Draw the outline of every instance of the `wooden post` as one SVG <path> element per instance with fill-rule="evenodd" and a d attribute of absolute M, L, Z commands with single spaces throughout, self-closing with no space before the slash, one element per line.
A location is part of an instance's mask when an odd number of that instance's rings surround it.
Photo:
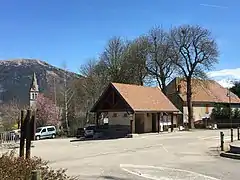
<path fill-rule="evenodd" d="M 32 176 L 31 180 L 41 180 L 41 171 L 39 170 L 35 170 L 33 171 L 32 172 Z"/>
<path fill-rule="evenodd" d="M 26 123 L 26 158 L 28 159 L 30 158 L 31 142 L 32 136 L 31 131 L 32 133 L 31 127 L 31 123 L 30 121 L 32 117 L 32 113 L 30 109 L 27 110 L 27 115 L 25 119 Z"/>
<path fill-rule="evenodd" d="M 233 128 L 231 128 L 231 142 L 233 142 Z"/>
<path fill-rule="evenodd" d="M 20 139 L 20 151 L 19 155 L 20 157 L 24 157 L 24 151 L 25 137 L 25 123 L 24 121 L 26 113 L 25 110 L 21 110 L 21 120 L 20 124 L 21 128 Z"/>
<path fill-rule="evenodd" d="M 220 132 L 220 143 L 221 151 L 224 151 L 224 133 L 222 132 Z"/>
<path fill-rule="evenodd" d="M 96 118 L 95 116 L 96 120 L 96 127 L 100 126 L 99 125 L 99 121 L 98 123 L 99 114 L 101 113 L 97 112 L 96 113 Z"/>
<path fill-rule="evenodd" d="M 35 140 L 36 126 L 36 111 L 33 111 L 30 123 L 31 131 L 31 140 Z"/>
<path fill-rule="evenodd" d="M 240 128 L 238 126 L 237 131 L 237 137 L 239 141 L 240 139 Z"/>
<path fill-rule="evenodd" d="M 174 128 L 173 115 L 173 113 L 171 113 L 171 132 L 173 132 Z"/>
<path fill-rule="evenodd" d="M 158 133 L 160 133 L 160 113 L 157 113 L 157 121 Z"/>
<path fill-rule="evenodd" d="M 134 120 L 130 119 L 130 134 L 134 133 L 133 132 L 133 121 Z"/>

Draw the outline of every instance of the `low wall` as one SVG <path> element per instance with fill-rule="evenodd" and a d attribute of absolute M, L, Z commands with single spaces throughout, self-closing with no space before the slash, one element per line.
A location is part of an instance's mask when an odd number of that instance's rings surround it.
<path fill-rule="evenodd" d="M 103 126 L 98 129 L 99 132 L 102 132 L 105 137 L 114 138 L 119 138 L 124 137 L 128 134 L 130 133 L 130 126 L 126 125 L 105 125 L 107 126 Z"/>

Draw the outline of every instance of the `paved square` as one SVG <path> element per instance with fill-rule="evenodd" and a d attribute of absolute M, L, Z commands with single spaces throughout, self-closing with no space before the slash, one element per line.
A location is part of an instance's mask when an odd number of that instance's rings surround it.
<path fill-rule="evenodd" d="M 34 142 L 35 147 L 32 150 L 32 155 L 41 157 L 46 160 L 50 160 L 50 165 L 54 168 L 67 168 L 68 175 L 79 175 L 80 179 L 113 179 L 117 180 L 134 179 L 191 179 L 218 179 L 235 180 L 239 179 L 239 174 L 240 160 L 225 159 L 219 156 L 218 148 L 220 144 L 219 137 L 220 130 L 196 130 L 191 132 L 178 132 L 159 134 L 141 135 L 135 138 L 110 140 L 79 141 L 70 143 L 70 139 L 56 139 L 42 140 Z M 230 141 L 230 130 L 224 130 L 226 140 Z"/>

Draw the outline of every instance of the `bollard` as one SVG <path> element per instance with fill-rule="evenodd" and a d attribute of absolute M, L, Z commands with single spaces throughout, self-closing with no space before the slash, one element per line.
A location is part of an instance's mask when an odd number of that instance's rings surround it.
<path fill-rule="evenodd" d="M 41 180 L 41 171 L 39 170 L 35 170 L 33 171 L 32 172 L 32 176 L 31 180 Z"/>
<path fill-rule="evenodd" d="M 237 131 L 237 137 L 239 141 L 240 139 L 240 128 L 238 126 Z"/>
<path fill-rule="evenodd" d="M 231 142 L 233 142 L 233 128 L 231 128 Z"/>
<path fill-rule="evenodd" d="M 224 133 L 222 132 L 220 132 L 220 143 L 221 151 L 224 151 Z"/>

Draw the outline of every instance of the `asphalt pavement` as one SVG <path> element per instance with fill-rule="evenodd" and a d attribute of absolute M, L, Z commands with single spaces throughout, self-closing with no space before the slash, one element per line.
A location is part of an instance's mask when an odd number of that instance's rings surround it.
<path fill-rule="evenodd" d="M 219 130 L 195 130 L 188 132 L 180 132 L 153 134 L 148 134 L 140 135 L 134 138 L 128 138 L 108 140 L 102 140 L 80 141 L 70 142 L 71 139 L 56 139 L 42 140 L 34 142 L 34 148 L 32 148 L 32 155 L 41 157 L 46 160 L 49 160 L 50 166 L 54 168 L 64 168 L 68 169 L 67 173 L 72 176 L 77 176 L 81 179 L 92 179 L 133 180 L 141 179 L 166 180 L 170 179 L 183 180 L 187 179 L 206 180 L 210 179 L 215 180 L 219 179 L 228 180 L 239 180 L 239 174 L 240 161 L 219 157 L 220 147 Z M 230 138 L 230 131 L 224 129 L 226 145 Z"/>

